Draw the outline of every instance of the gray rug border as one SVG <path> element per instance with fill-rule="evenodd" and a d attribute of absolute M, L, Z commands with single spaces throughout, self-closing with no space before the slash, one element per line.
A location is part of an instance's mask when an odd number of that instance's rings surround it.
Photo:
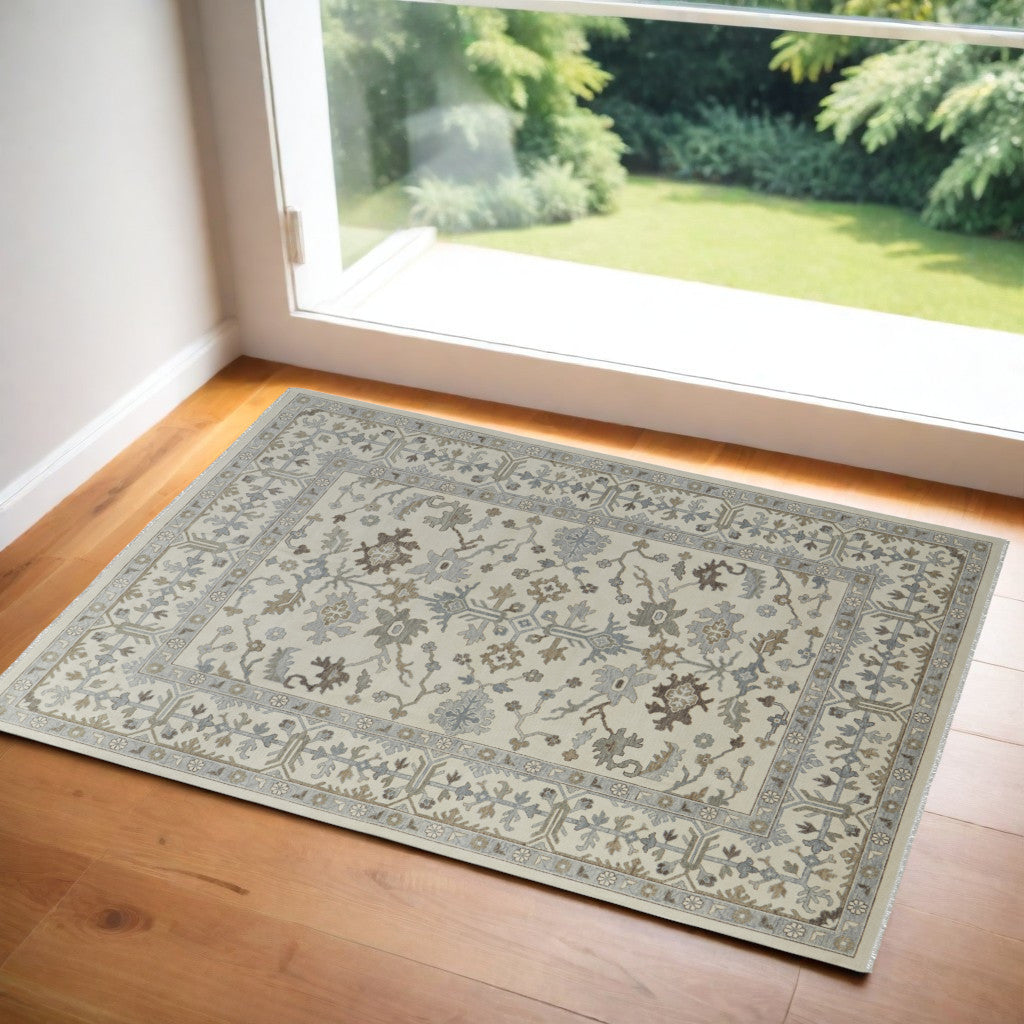
<path fill-rule="evenodd" d="M 907 803 L 915 813 L 901 821 L 893 841 L 886 898 L 879 897 L 866 922 L 865 933 L 875 931 L 875 942 L 852 957 L 820 949 L 810 954 L 807 947 L 780 937 L 770 942 L 754 939 L 749 932 L 724 922 L 690 922 L 685 912 L 674 913 L 619 893 L 611 900 L 592 886 L 560 878 L 504 861 L 493 863 L 489 857 L 469 851 L 452 851 L 415 836 L 395 837 L 388 829 L 351 818 L 344 823 L 314 808 L 300 809 L 268 794 L 248 794 L 216 781 L 191 777 L 152 764 L 143 769 L 131 759 L 108 749 L 99 757 L 96 749 L 66 738 L 51 737 L 8 723 L 0 723 L 1 731 L 175 781 L 374 836 L 432 853 L 584 896 L 706 932 L 734 937 L 756 949 L 786 952 L 816 962 L 828 963 L 856 972 L 869 973 L 874 965 L 910 851 L 910 845 L 923 817 L 928 791 L 934 778 L 1009 545 L 1006 539 L 902 517 L 884 516 L 870 510 L 735 481 L 507 431 L 307 388 L 287 388 L 203 471 L 125 545 L 73 601 L 52 620 L 0 676 L 1 694 L 39 648 L 50 641 L 121 569 L 147 540 L 178 512 L 178 505 L 206 487 L 225 465 L 299 394 L 501 437 L 575 455 L 583 455 L 726 488 L 757 492 L 823 510 L 834 509 L 871 518 L 878 528 L 901 525 L 943 532 L 992 543 L 995 556 L 987 565 L 979 592 L 986 595 L 975 602 L 962 635 L 974 637 L 969 646 L 959 648 L 948 675 L 957 685 L 948 688 L 937 713 L 945 714 L 945 726 L 931 735 L 920 760 L 930 759 L 931 768 L 915 778 Z"/>

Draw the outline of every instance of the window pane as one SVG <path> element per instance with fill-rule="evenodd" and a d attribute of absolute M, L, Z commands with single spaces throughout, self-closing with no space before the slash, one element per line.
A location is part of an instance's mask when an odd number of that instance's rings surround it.
<path fill-rule="evenodd" d="M 376 268 L 358 278 L 357 297 L 328 311 L 371 322 L 820 396 L 822 376 L 857 350 L 860 370 L 891 408 L 906 408 L 899 378 L 869 368 L 887 361 L 896 336 L 910 367 L 915 322 L 879 324 L 853 315 L 859 309 L 996 330 L 984 344 L 1018 346 L 1024 315 L 1024 56 L 1013 50 L 938 43 L 781 34 L 746 28 L 562 15 L 396 0 L 321 0 L 343 264 Z M 727 313 L 735 376 L 724 377 L 712 327 Z M 959 417 L 987 425 L 1000 415 L 979 385 L 976 407 Z M 410 262 L 392 259 L 396 239 L 421 238 Z M 950 359 L 962 361 L 964 339 L 949 337 Z M 776 340 L 761 345 L 768 323 Z"/>

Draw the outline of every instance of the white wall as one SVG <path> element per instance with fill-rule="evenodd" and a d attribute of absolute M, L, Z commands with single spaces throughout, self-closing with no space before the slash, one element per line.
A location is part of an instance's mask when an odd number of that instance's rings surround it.
<path fill-rule="evenodd" d="M 235 342 L 224 320 L 230 289 L 214 272 L 210 222 L 216 215 L 196 143 L 181 14 L 174 0 L 4 0 L 0 7 L 0 483 L 0 548 L 233 355 Z"/>

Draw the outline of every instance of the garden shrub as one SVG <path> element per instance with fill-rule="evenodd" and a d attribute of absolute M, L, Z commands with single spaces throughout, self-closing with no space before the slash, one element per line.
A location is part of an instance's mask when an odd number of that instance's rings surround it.
<path fill-rule="evenodd" d="M 489 209 L 483 201 L 482 189 L 476 185 L 457 183 L 432 176 L 425 176 L 417 185 L 407 186 L 406 191 L 411 201 L 410 218 L 413 224 L 430 225 L 445 233 L 455 233 L 493 226 Z"/>
<path fill-rule="evenodd" d="M 551 160 L 538 165 L 530 176 L 530 182 L 536 197 L 540 222 L 557 223 L 579 219 L 587 214 L 591 196 L 586 184 L 575 177 L 572 165 Z"/>
<path fill-rule="evenodd" d="M 673 112 L 662 114 L 656 113 L 627 100 L 615 97 L 601 102 L 600 111 L 611 119 L 615 134 L 621 138 L 624 146 L 623 162 L 628 169 L 637 172 L 658 172 L 671 162 L 671 154 L 674 146 L 682 137 L 690 123 L 683 115 Z"/>
<path fill-rule="evenodd" d="M 1024 172 L 1012 176 L 991 181 L 982 198 L 976 198 L 972 195 L 937 195 L 934 186 L 929 196 L 929 203 L 922 215 L 922 220 L 929 226 L 945 230 L 953 230 L 969 233 L 994 233 L 1009 238 L 1024 239 Z"/>
<path fill-rule="evenodd" d="M 857 145 L 844 145 L 787 115 L 748 114 L 720 105 L 703 105 L 692 120 L 673 113 L 657 115 L 620 100 L 610 101 L 602 108 L 613 117 L 615 129 L 629 148 L 624 160 L 630 169 L 652 171 L 686 179 L 740 185 L 773 194 L 837 201 L 872 201 L 916 209 L 922 208 L 930 185 L 948 158 L 943 146 L 930 138 L 907 139 L 885 151 L 870 155 Z"/>
<path fill-rule="evenodd" d="M 321 0 L 336 173 L 349 198 L 369 195 L 398 181 L 410 181 L 415 223 L 433 223 L 445 232 L 577 217 L 582 194 L 585 212 L 608 212 L 627 175 L 620 161 L 625 146 L 611 130 L 611 120 L 587 108 L 612 78 L 589 54 L 592 41 L 627 36 L 626 23 L 614 17 L 576 17 L 465 6 L 404 4 L 388 0 Z M 514 184 L 514 167 L 530 178 L 536 171 L 538 187 Z M 530 222 L 524 218 L 539 202 L 543 207 Z"/>
<path fill-rule="evenodd" d="M 820 76 L 817 81 L 796 83 L 787 75 L 767 73 L 773 54 L 774 33 L 739 27 L 692 24 L 676 25 L 661 21 L 629 20 L 629 34 L 591 39 L 590 56 L 614 77 L 602 97 L 622 99 L 657 114 L 677 113 L 689 118 L 702 103 L 721 103 L 745 112 L 789 113 L 811 119 L 838 74 Z M 795 0 L 773 6 L 790 6 Z"/>
<path fill-rule="evenodd" d="M 539 162 L 529 176 L 504 176 L 491 183 L 463 184 L 429 175 L 405 189 L 411 200 L 410 218 L 414 224 L 435 226 L 441 233 L 452 234 L 496 228 L 517 228 L 539 223 L 562 223 L 587 215 L 591 198 L 586 184 L 577 178 L 571 165 L 553 160 Z"/>
<path fill-rule="evenodd" d="M 537 222 L 539 218 L 539 206 L 536 192 L 531 181 L 527 177 L 517 176 L 503 176 L 487 189 L 482 201 L 489 212 L 491 222 L 495 228 L 517 228 L 529 226 Z"/>
<path fill-rule="evenodd" d="M 524 126 L 519 137 L 519 152 L 527 168 L 552 160 L 570 166 L 574 177 L 585 185 L 588 193 L 588 213 L 607 213 L 614 209 L 616 195 L 626 180 L 627 174 L 621 160 L 627 146 L 612 129 L 612 118 L 585 108 L 574 108 L 567 113 L 555 115 L 545 122 L 535 122 L 533 126 Z"/>

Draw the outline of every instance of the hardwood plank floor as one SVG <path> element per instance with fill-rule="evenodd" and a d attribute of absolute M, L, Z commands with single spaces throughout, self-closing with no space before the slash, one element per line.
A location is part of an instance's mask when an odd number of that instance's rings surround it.
<path fill-rule="evenodd" d="M 13 833 L 2 831 L 0 835 L 0 907 L 4 908 L 0 920 L 0 962 L 19 946 L 41 920 L 56 906 L 91 863 L 90 858 L 32 840 L 26 840 Z"/>
<path fill-rule="evenodd" d="M 925 806 L 930 811 L 960 820 L 1024 836 L 1024 801 L 1020 798 L 1024 790 L 1024 746 L 955 731 L 950 733 Z"/>
<path fill-rule="evenodd" d="M 513 977 L 517 991 L 596 1019 L 656 1024 L 705 1019 L 717 1012 L 753 1022 L 781 1020 L 792 992 L 797 970 L 790 958 L 684 928 L 665 928 L 662 922 L 519 880 L 370 837 L 352 835 L 339 845 L 336 827 L 293 818 L 294 827 L 267 829 L 264 808 L 216 794 L 195 792 L 167 781 L 160 797 L 136 809 L 113 844 L 118 860 L 155 877 L 173 880 L 209 900 L 252 909 L 493 985 L 504 985 Z M 245 858 L 227 858 L 224 850 L 246 850 Z M 543 922 L 543 956 L 537 949 L 539 923 Z M 445 937 L 443 942 L 424 942 L 431 933 Z M 289 865 L 287 880 L 281 881 L 282 864 Z"/>
<path fill-rule="evenodd" d="M 932 1021 L 1020 1022 L 1024 959 L 1024 827 L 1019 812 L 1024 760 L 1024 501 L 736 446 L 475 401 L 242 358 L 216 377 L 0 554 L 0 668 L 5 665 L 170 501 L 287 387 L 302 386 L 878 511 L 1006 537 L 1012 541 L 987 622 L 873 974 L 865 978 L 278 812 L 16 738 L 0 736 L 0 1020 L 18 1022 L 432 1021 L 776 1022 Z"/>
<path fill-rule="evenodd" d="M 1008 742 L 1019 742 L 1024 733 L 1024 673 L 975 661 L 970 670 L 954 720 L 954 726 L 957 730 Z"/>
<path fill-rule="evenodd" d="M 583 1018 L 545 1002 L 526 997 L 506 987 L 484 984 L 317 930 L 196 896 L 180 885 L 101 860 L 88 869 L 67 896 L 0 968 L 0 975 L 59 988 L 88 1009 L 101 1008 L 123 1020 L 155 1022 L 208 1021 L 220 1024 L 278 1024 L 282 1021 L 349 1021 L 365 1024 L 391 1024 L 398 1020 L 488 1021 L 497 1024 L 582 1024 Z"/>
<path fill-rule="evenodd" d="M 914 910 L 898 903 L 891 917 L 875 971 L 863 980 L 813 965 L 802 969 L 786 1024 L 947 1024 L 991 1024 L 1021 1020 L 1021 964 L 1024 957 L 1024 943 L 999 936 L 985 929 Z"/>

